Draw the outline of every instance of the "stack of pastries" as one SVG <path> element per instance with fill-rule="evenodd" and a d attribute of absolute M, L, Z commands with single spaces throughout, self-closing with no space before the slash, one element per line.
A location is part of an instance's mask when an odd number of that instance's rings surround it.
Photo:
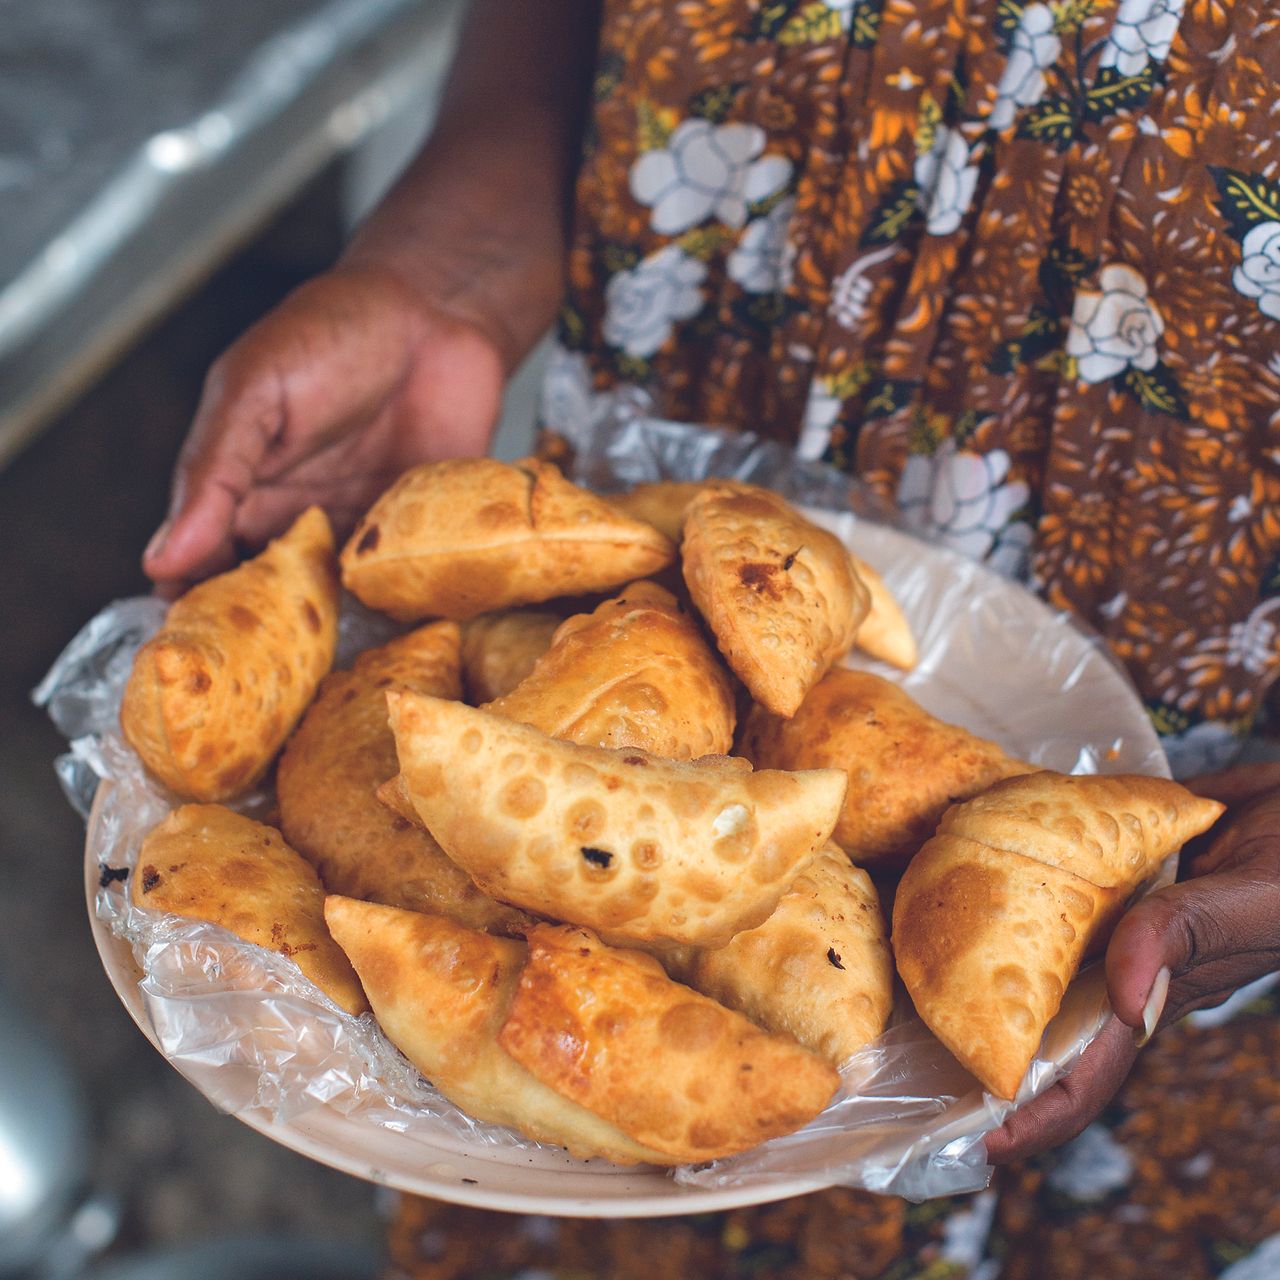
<path fill-rule="evenodd" d="M 895 963 L 877 889 L 901 875 L 892 916 L 897 968 L 921 1016 L 988 1090 L 1012 1098 L 1080 960 L 1162 859 L 1215 820 L 1219 808 L 1160 778 L 1073 778 L 1044 772 L 925 712 L 889 679 L 837 664 L 855 647 L 901 670 L 917 661 L 908 622 L 876 571 L 772 492 L 728 481 L 649 485 L 608 501 L 571 484 L 547 462 L 467 459 L 411 469 L 371 507 L 338 556 L 325 515 L 313 508 L 256 558 L 189 591 L 137 657 L 121 709 L 122 730 L 150 772 L 183 802 L 145 839 L 129 887 L 136 905 L 208 921 L 289 957 L 343 1011 L 371 1014 L 418 1071 L 466 1112 L 585 1157 L 668 1165 L 721 1158 L 807 1124 L 838 1093 L 838 1065 L 883 1032 L 893 1007 Z M 340 587 L 413 629 L 333 672 Z M 272 775 L 277 817 L 267 826 L 224 806 Z"/>

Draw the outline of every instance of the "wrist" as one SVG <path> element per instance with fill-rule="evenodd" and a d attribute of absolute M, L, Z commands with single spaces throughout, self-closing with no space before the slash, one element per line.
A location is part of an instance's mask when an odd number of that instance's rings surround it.
<path fill-rule="evenodd" d="M 488 120 L 478 114 L 443 121 L 411 169 L 356 232 L 338 267 L 379 271 L 396 280 L 426 308 L 473 327 L 495 347 L 507 372 L 512 372 L 554 319 L 564 286 L 568 169 L 551 144 L 558 126 L 553 114 L 534 110 L 517 119 Z"/>

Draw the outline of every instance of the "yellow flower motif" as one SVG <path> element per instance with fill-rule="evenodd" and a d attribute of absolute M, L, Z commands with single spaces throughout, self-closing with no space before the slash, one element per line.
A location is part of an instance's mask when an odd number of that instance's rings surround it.
<path fill-rule="evenodd" d="M 1103 206 L 1103 195 L 1099 183 L 1093 175 L 1078 173 L 1072 175 L 1068 182 L 1067 193 L 1071 205 L 1081 214 L 1086 217 L 1091 217 L 1099 213 Z"/>
<path fill-rule="evenodd" d="M 943 117 L 941 107 L 927 89 L 921 96 L 919 102 L 919 111 L 914 138 L 917 155 L 924 155 L 930 152 L 933 148 L 937 133 Z"/>

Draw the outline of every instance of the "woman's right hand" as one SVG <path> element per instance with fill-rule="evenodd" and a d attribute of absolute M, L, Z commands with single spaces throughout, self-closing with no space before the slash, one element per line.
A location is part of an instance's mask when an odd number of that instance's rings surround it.
<path fill-rule="evenodd" d="M 237 542 L 261 545 L 312 503 L 326 508 L 341 535 L 404 468 L 423 461 L 484 452 L 501 405 L 505 369 L 498 335 L 486 333 L 477 320 L 431 306 L 387 268 L 345 264 L 306 283 L 235 342 L 209 370 L 196 416 L 176 467 L 169 514 L 144 554 L 143 569 L 167 595 L 234 562 Z"/>
<path fill-rule="evenodd" d="M 166 594 L 232 564 L 240 540 L 254 546 L 281 531 L 309 504 L 324 506 L 341 536 L 403 469 L 424 461 L 484 452 L 499 412 L 505 379 L 549 327 L 562 293 L 567 207 L 594 62 L 598 0 L 546 0 L 513 6 L 508 0 L 472 0 L 434 132 L 423 150 L 357 233 L 339 265 L 304 285 L 233 344 L 212 367 L 175 472 L 169 514 L 144 554 L 143 568 Z"/>

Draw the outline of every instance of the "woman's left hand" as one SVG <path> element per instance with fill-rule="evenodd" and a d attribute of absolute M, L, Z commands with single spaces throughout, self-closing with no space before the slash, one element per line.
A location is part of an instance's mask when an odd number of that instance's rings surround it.
<path fill-rule="evenodd" d="M 986 1140 L 988 1158 L 994 1163 L 1006 1163 L 1064 1143 L 1086 1127 L 1119 1090 L 1145 1040 L 1160 1026 L 1168 1025 L 1189 1011 L 1219 1004 L 1240 987 L 1280 967 L 1280 764 L 1242 766 L 1186 782 L 1192 792 L 1223 801 L 1229 808 L 1209 834 L 1183 852 L 1180 882 L 1147 895 L 1120 919 L 1106 951 L 1106 975 L 1114 1016 L 1063 1079 L 1012 1116 Z"/>

